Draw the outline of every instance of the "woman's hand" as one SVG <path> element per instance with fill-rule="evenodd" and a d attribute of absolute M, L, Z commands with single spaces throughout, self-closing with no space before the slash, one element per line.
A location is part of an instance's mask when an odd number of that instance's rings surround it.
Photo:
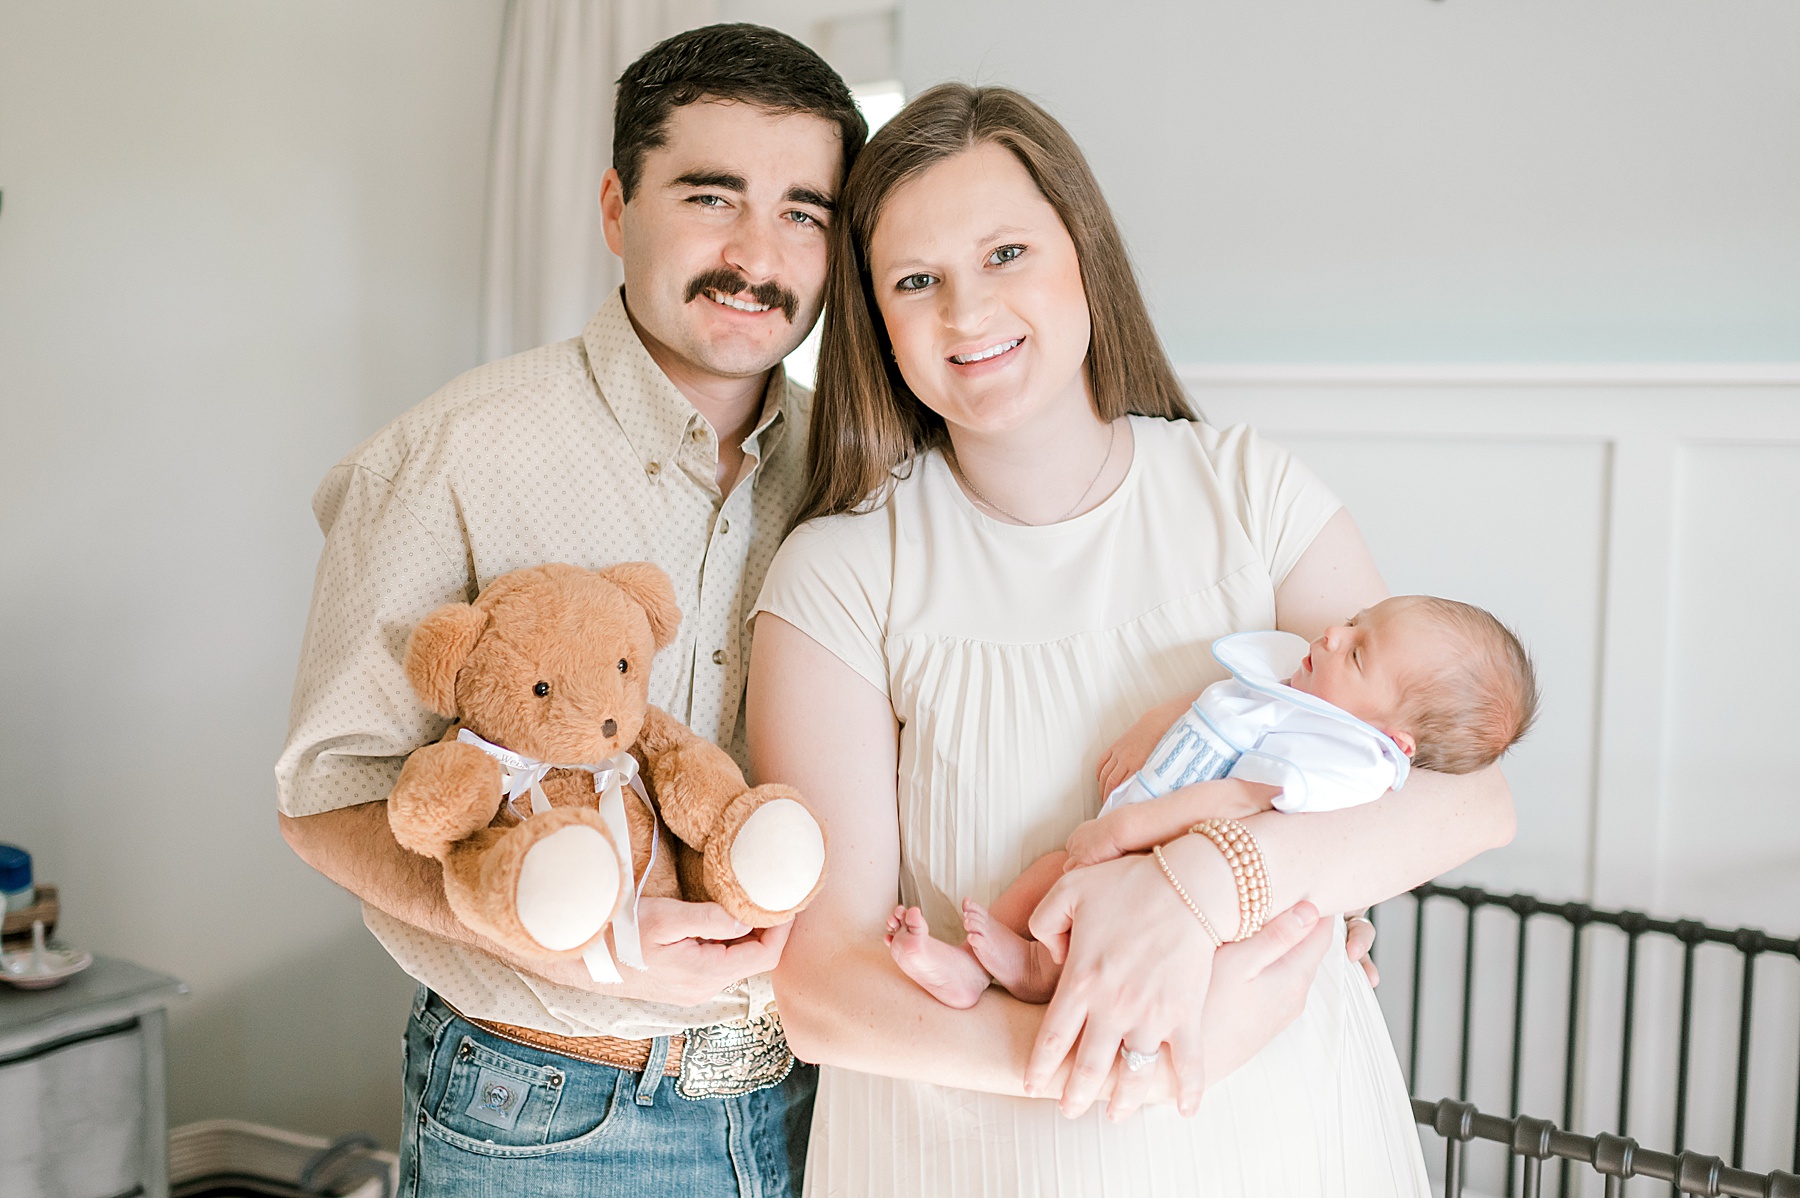
<path fill-rule="evenodd" d="M 1214 947 L 1152 857 L 1130 856 L 1064 874 L 1032 914 L 1030 931 L 1063 967 L 1062 978 L 1045 1014 L 1024 1077 L 1028 1094 L 1044 1091 L 1071 1050 L 1075 1056 L 1059 1101 L 1064 1114 L 1075 1118 L 1088 1109 L 1113 1070 L 1122 1047 L 1153 1055 L 1168 1044 L 1180 1109 L 1189 1115 L 1197 1109 L 1206 1084 L 1197 997 L 1206 993 L 1213 966 Z M 1130 1111 L 1142 1102 L 1153 1071 L 1120 1071 L 1112 1100 L 1117 1110 Z"/>
<path fill-rule="evenodd" d="M 1301 1014 L 1317 970 L 1332 941 L 1332 920 L 1322 919 L 1317 908 L 1304 900 L 1271 919 L 1257 935 L 1246 941 L 1229 944 L 1216 952 L 1212 980 L 1205 1002 L 1207 1084 L 1223 1079 L 1249 1060 Z"/>
<path fill-rule="evenodd" d="M 1351 961 L 1362 968 L 1372 988 L 1379 986 L 1380 975 L 1372 955 L 1372 950 L 1376 937 L 1376 928 L 1364 912 L 1345 917 L 1347 926 L 1345 951 Z"/>
<path fill-rule="evenodd" d="M 1031 930 L 1064 965 L 1063 977 L 1042 1023 L 1026 1072 L 1027 1091 L 1042 1091 L 1074 1047 L 1074 1060 L 1062 1088 L 1061 1110 L 1073 1117 L 1084 1112 L 1103 1088 L 1122 1047 L 1149 1054 L 1168 1048 L 1178 1106 L 1186 1116 L 1196 1112 L 1207 1083 L 1230 1074 L 1298 1016 L 1329 939 L 1329 924 L 1306 902 L 1272 919 L 1257 937 L 1216 951 L 1152 858 L 1129 857 L 1064 875 L 1032 915 Z M 1115 1120 L 1127 1118 L 1147 1098 L 1155 1072 L 1118 1069 L 1107 1112 Z"/>

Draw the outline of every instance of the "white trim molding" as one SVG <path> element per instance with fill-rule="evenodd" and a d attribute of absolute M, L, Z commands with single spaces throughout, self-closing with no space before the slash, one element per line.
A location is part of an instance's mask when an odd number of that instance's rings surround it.
<path fill-rule="evenodd" d="M 1190 363 L 1176 368 L 1184 384 L 1201 388 L 1224 385 L 1545 386 L 1774 386 L 1800 384 L 1800 362 L 1757 362 L 1749 363 L 1364 363 L 1330 364 Z"/>

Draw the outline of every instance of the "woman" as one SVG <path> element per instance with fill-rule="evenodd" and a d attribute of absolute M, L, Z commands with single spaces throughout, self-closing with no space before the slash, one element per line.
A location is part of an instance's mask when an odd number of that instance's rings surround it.
<path fill-rule="evenodd" d="M 797 923 L 775 982 L 789 1037 L 802 1058 L 824 1063 L 807 1177 L 811 1194 L 1424 1194 L 1425 1176 L 1399 1072 L 1370 989 L 1341 952 L 1327 952 L 1300 1018 L 1256 1053 L 1284 1016 L 1257 1002 L 1258 973 L 1297 938 L 1312 904 L 1330 916 L 1388 897 L 1511 837 L 1511 801 L 1499 774 L 1420 778 L 1374 805 L 1329 815 L 1250 819 L 1273 882 L 1275 909 L 1299 904 L 1270 943 L 1214 947 L 1185 903 L 1191 899 L 1225 935 L 1237 927 L 1237 889 L 1218 849 L 1194 835 L 1163 849 L 1181 895 L 1151 857 L 1135 856 L 1067 874 L 1031 919 L 1034 933 L 1068 953 L 1056 1000 L 1039 1009 L 992 989 L 966 1012 L 941 1006 L 901 974 L 882 938 L 897 892 L 949 935 L 963 895 L 985 902 L 1099 806 L 1096 770 L 1103 748 L 1155 706 L 1177 703 L 1219 675 L 1207 646 L 1228 631 L 1275 626 L 1309 637 L 1387 593 L 1353 523 L 1310 472 L 1251 433 L 1196 424 L 1153 332 L 1115 227 L 1080 153 L 1054 120 L 1013 92 L 945 84 L 920 96 L 864 149 L 841 195 L 812 442 L 813 483 L 801 526 L 779 553 L 759 604 L 751 680 L 751 744 L 759 775 L 794 782 L 828 821 L 832 859 L 827 888 Z"/>

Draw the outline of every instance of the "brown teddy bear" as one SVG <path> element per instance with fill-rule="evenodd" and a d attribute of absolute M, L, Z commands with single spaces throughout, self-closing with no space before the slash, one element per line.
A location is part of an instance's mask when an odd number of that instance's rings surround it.
<path fill-rule="evenodd" d="M 406 676 L 428 708 L 457 720 L 443 739 L 410 755 L 388 802 L 390 824 L 400 845 L 441 862 L 447 900 L 463 923 L 523 957 L 585 957 L 598 980 L 618 980 L 603 938 L 610 923 L 621 959 L 642 969 L 635 924 L 636 895 L 712 900 L 749 927 L 784 923 L 809 902 L 822 880 L 825 847 L 822 828 L 794 790 L 774 784 L 750 788 L 730 756 L 647 702 L 651 658 L 673 639 L 681 617 L 669 578 L 654 564 L 634 561 L 594 572 L 558 563 L 511 572 L 496 579 L 473 602 L 439 607 L 412 631 L 404 662 Z"/>

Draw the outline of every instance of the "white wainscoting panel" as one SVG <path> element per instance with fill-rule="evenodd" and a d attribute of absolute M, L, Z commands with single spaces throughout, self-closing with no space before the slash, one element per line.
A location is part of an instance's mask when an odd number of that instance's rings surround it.
<path fill-rule="evenodd" d="M 1716 922 L 1762 925 L 1773 921 L 1785 934 L 1800 930 L 1800 569 L 1800 444 L 1713 443 L 1683 445 L 1677 460 L 1668 692 L 1661 728 L 1665 779 L 1662 838 L 1667 850 L 1659 899 L 1673 910 L 1703 912 Z"/>

